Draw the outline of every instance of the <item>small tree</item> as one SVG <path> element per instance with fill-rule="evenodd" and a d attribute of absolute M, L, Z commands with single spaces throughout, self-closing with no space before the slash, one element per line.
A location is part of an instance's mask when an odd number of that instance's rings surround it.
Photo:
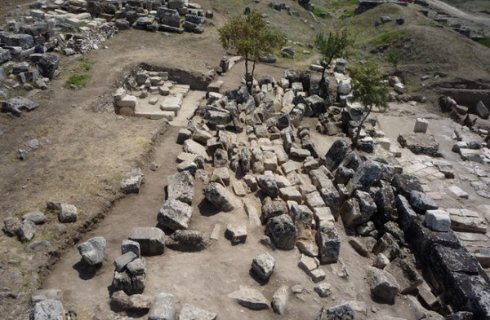
<path fill-rule="evenodd" d="M 220 42 L 225 50 L 235 49 L 238 54 L 244 56 L 245 60 L 245 78 L 248 91 L 252 92 L 253 81 L 256 63 L 259 57 L 272 54 L 274 49 L 281 47 L 286 43 L 287 37 L 282 33 L 269 27 L 258 11 L 254 9 L 247 15 L 236 16 L 229 19 L 225 25 L 219 29 Z M 249 62 L 253 62 L 251 70 L 249 68 Z"/>
<path fill-rule="evenodd" d="M 395 74 L 398 70 L 398 66 L 401 59 L 401 54 L 398 48 L 391 48 L 387 53 L 387 61 L 393 66 Z"/>
<path fill-rule="evenodd" d="M 364 123 L 369 116 L 374 106 L 377 106 L 382 109 L 386 109 L 388 105 L 389 90 L 386 84 L 382 82 L 382 76 L 377 65 L 369 61 L 367 64 L 356 67 L 351 70 L 352 84 L 353 99 L 359 102 L 364 106 L 365 114 L 357 128 L 353 141 L 352 146 L 353 149 L 357 148 L 360 132 Z"/>
<path fill-rule="evenodd" d="M 320 52 L 325 63 L 323 67 L 322 76 L 320 83 L 321 91 L 325 84 L 325 73 L 327 68 L 335 57 L 338 57 L 343 55 L 349 44 L 348 34 L 344 29 L 342 32 L 338 32 L 334 33 L 330 32 L 328 37 L 323 33 L 317 34 L 315 38 L 315 45 Z"/>

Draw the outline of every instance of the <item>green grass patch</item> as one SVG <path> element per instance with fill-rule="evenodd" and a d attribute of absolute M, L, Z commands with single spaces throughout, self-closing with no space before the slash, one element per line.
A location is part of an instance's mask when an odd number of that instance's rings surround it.
<path fill-rule="evenodd" d="M 76 67 L 72 69 L 70 75 L 66 81 L 65 85 L 70 88 L 74 87 L 79 88 L 85 87 L 89 80 L 90 80 L 91 76 L 90 72 L 92 68 L 92 62 L 85 57 L 80 59 Z"/>
<path fill-rule="evenodd" d="M 389 31 L 385 31 L 375 38 L 373 42 L 375 45 L 379 45 L 390 44 L 399 41 L 405 36 L 405 32 L 400 30 L 391 30 Z"/>
<path fill-rule="evenodd" d="M 328 14 L 327 10 L 323 7 L 315 5 L 312 12 L 315 16 L 317 16 L 321 18 L 325 18 L 329 15 Z"/>
<path fill-rule="evenodd" d="M 485 38 L 478 40 L 479 43 L 489 48 L 490 48 L 490 38 Z"/>

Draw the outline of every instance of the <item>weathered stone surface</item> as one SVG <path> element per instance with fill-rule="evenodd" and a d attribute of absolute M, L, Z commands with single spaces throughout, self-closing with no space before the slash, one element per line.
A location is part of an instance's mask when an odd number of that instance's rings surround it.
<path fill-rule="evenodd" d="M 330 296 L 332 293 L 330 284 L 326 282 L 321 282 L 314 287 L 314 291 L 322 298 Z"/>
<path fill-rule="evenodd" d="M 45 214 L 39 211 L 32 211 L 34 212 L 30 212 L 23 215 L 23 220 L 28 220 L 32 222 L 37 225 L 43 224 L 46 220 L 46 218 Z"/>
<path fill-rule="evenodd" d="M 188 205 L 192 205 L 192 201 L 194 196 L 194 189 L 193 187 L 194 183 L 194 179 L 189 172 L 179 172 L 179 173 L 172 175 L 167 178 L 167 188 L 166 186 L 167 198 L 169 200 L 178 200 L 188 204 Z"/>
<path fill-rule="evenodd" d="M 225 234 L 226 234 L 227 238 L 231 241 L 232 245 L 236 245 L 241 243 L 245 243 L 247 238 L 247 229 L 245 225 L 232 224 L 228 224 L 227 227 Z"/>
<path fill-rule="evenodd" d="M 137 258 L 133 260 L 126 265 L 127 271 L 128 271 L 130 275 L 135 276 L 144 275 L 146 271 L 146 265 L 144 261 L 140 258 Z"/>
<path fill-rule="evenodd" d="M 289 297 L 289 290 L 288 286 L 284 285 L 277 289 L 272 298 L 271 305 L 274 312 L 280 315 L 284 314 Z"/>
<path fill-rule="evenodd" d="M 176 320 L 176 301 L 175 297 L 171 294 L 165 293 L 158 293 L 155 297 L 148 315 L 148 320 Z"/>
<path fill-rule="evenodd" d="M 469 232 L 480 233 L 485 234 L 487 230 L 487 224 L 478 212 L 473 211 L 466 209 L 449 208 L 447 211 L 450 215 L 451 224 L 451 228 L 455 231 L 462 232 Z"/>
<path fill-rule="evenodd" d="M 129 236 L 129 239 L 139 243 L 140 245 L 142 255 L 156 255 L 163 254 L 164 250 L 164 240 L 165 234 L 161 229 L 153 227 L 138 227 L 134 228 Z"/>
<path fill-rule="evenodd" d="M 319 268 L 319 261 L 315 257 L 311 257 L 303 255 L 302 255 L 300 260 L 298 263 L 298 267 L 304 271 L 312 280 L 312 281 L 316 283 L 325 279 L 326 275 L 324 271 Z"/>
<path fill-rule="evenodd" d="M 398 258 L 393 261 L 386 266 L 384 270 L 388 272 L 396 278 L 398 283 L 400 286 L 400 293 L 405 294 L 409 293 L 413 293 L 417 288 L 417 287 L 423 283 L 423 279 L 422 278 L 416 269 L 414 261 L 409 257 L 402 259 L 403 258 Z"/>
<path fill-rule="evenodd" d="M 410 194 L 410 203 L 413 209 L 418 213 L 423 214 L 428 210 L 434 210 L 438 209 L 438 205 L 426 194 L 425 193 L 413 190 Z"/>
<path fill-rule="evenodd" d="M 361 164 L 358 169 L 354 175 L 350 180 L 347 186 L 348 191 L 351 193 L 358 189 L 360 189 L 364 191 L 368 191 L 371 186 L 372 186 L 380 180 L 383 174 L 382 168 L 380 163 L 372 161 L 366 161 Z"/>
<path fill-rule="evenodd" d="M 411 134 L 399 135 L 397 140 L 403 148 L 407 148 L 415 154 L 423 154 L 435 157 L 439 157 L 440 153 L 438 152 L 439 146 L 434 136 L 426 134 L 420 133 L 413 133 Z"/>
<path fill-rule="evenodd" d="M 208 157 L 207 152 L 205 147 L 191 139 L 189 139 L 184 141 L 184 148 L 183 146 L 184 151 L 190 153 L 195 154 L 201 156 L 205 159 Z"/>
<path fill-rule="evenodd" d="M 179 314 L 179 320 L 215 320 L 219 317 L 216 313 L 210 312 L 198 307 L 191 304 L 184 304 Z"/>
<path fill-rule="evenodd" d="M 337 262 L 339 257 L 341 241 L 334 224 L 330 223 L 319 224 L 316 236 L 316 241 L 319 248 L 319 259 L 322 264 L 333 263 Z"/>
<path fill-rule="evenodd" d="M 262 207 L 262 209 L 261 220 L 263 224 L 266 224 L 270 218 L 284 214 L 288 214 L 288 209 L 286 204 L 283 200 L 279 199 L 274 200 L 269 197 L 266 197 L 263 202 Z"/>
<path fill-rule="evenodd" d="M 240 286 L 240 289 L 228 295 L 231 298 L 236 299 L 239 304 L 247 308 L 254 310 L 261 310 L 269 308 L 269 301 L 265 298 L 263 294 L 257 290 L 243 286 Z"/>
<path fill-rule="evenodd" d="M 272 176 L 265 175 L 261 175 L 256 177 L 257 183 L 259 187 L 264 193 L 273 198 L 274 198 L 278 197 L 279 193 L 279 189 L 276 181 L 274 177 Z"/>
<path fill-rule="evenodd" d="M 48 299 L 35 303 L 31 316 L 33 320 L 53 320 L 64 319 L 64 314 L 65 312 L 62 304 L 59 300 Z"/>
<path fill-rule="evenodd" d="M 16 233 L 20 241 L 25 242 L 31 241 L 34 237 L 36 233 L 36 226 L 32 221 L 28 220 L 25 220 L 19 227 L 16 231 Z"/>
<path fill-rule="evenodd" d="M 94 237 L 83 243 L 77 246 L 77 248 L 84 262 L 90 265 L 98 265 L 102 263 L 105 255 L 106 241 L 104 237 Z"/>
<path fill-rule="evenodd" d="M 137 255 L 134 252 L 130 251 L 129 251 L 115 259 L 114 261 L 114 265 L 117 272 L 122 272 L 128 264 L 137 259 Z"/>
<path fill-rule="evenodd" d="M 152 298 L 148 296 L 140 294 L 134 294 L 130 296 L 129 297 L 129 302 L 128 304 L 129 310 L 133 310 L 137 312 L 149 312 L 147 311 L 151 308 L 152 302 Z"/>
<path fill-rule="evenodd" d="M 126 178 L 122 181 L 120 187 L 122 192 L 126 194 L 133 193 L 139 193 L 140 188 L 142 183 L 143 183 L 144 175 L 141 170 L 142 169 L 137 168 L 132 170 L 128 173 Z"/>
<path fill-rule="evenodd" d="M 3 228 L 2 228 L 6 235 L 10 236 L 14 236 L 17 234 L 17 230 L 21 227 L 22 223 L 17 217 L 8 217 L 4 219 L 4 224 Z"/>
<path fill-rule="evenodd" d="M 370 287 L 371 293 L 373 297 L 378 299 L 383 302 L 390 303 L 394 303 L 396 295 L 400 292 L 400 287 L 398 283 L 394 277 L 390 274 L 382 270 L 372 267 L 368 267 L 367 275 L 368 283 Z"/>
<path fill-rule="evenodd" d="M 135 241 L 129 240 L 123 240 L 121 246 L 121 254 L 125 254 L 125 253 L 130 251 L 136 254 L 138 258 L 141 254 L 141 251 L 139 243 Z"/>
<path fill-rule="evenodd" d="M 416 212 L 414 211 L 410 205 L 408 200 L 402 195 L 398 193 L 395 200 L 400 220 L 399 221 L 400 226 L 403 231 L 406 232 L 409 230 L 417 216 Z"/>
<path fill-rule="evenodd" d="M 355 319 L 354 315 L 355 315 L 354 311 L 350 305 L 346 303 L 331 307 L 322 307 L 319 314 L 316 319 L 317 320 L 353 320 Z"/>
<path fill-rule="evenodd" d="M 272 274 L 274 270 L 275 264 L 275 259 L 269 253 L 265 253 L 257 256 L 253 259 L 251 267 L 253 273 L 258 276 L 261 280 L 266 281 L 269 279 Z"/>
<path fill-rule="evenodd" d="M 223 186 L 218 183 L 209 183 L 204 189 L 204 194 L 207 200 L 211 202 L 217 209 L 224 211 L 231 211 L 241 206 L 240 200 Z"/>
<path fill-rule="evenodd" d="M 178 200 L 167 200 L 164 204 L 160 210 L 158 214 L 158 222 L 162 227 L 170 229 L 175 231 L 176 230 L 187 229 L 192 215 L 192 207 L 186 203 L 182 202 Z"/>
<path fill-rule="evenodd" d="M 276 248 L 283 250 L 291 250 L 294 248 L 296 241 L 297 231 L 295 226 L 290 216 L 286 214 L 283 214 L 272 218 L 267 222 L 266 229 L 266 233 L 271 239 Z"/>
<path fill-rule="evenodd" d="M 446 232 L 450 230 L 451 230 L 451 222 L 450 217 L 448 213 L 442 210 L 427 210 L 425 214 L 424 224 L 431 229 L 438 232 Z"/>
<path fill-rule="evenodd" d="M 63 203 L 60 204 L 60 209 L 58 214 L 58 218 L 61 223 L 72 223 L 76 222 L 78 216 L 78 212 L 76 207 L 74 205 Z"/>
<path fill-rule="evenodd" d="M 112 293 L 110 304 L 111 308 L 115 311 L 125 311 L 129 309 L 129 297 L 123 290 L 119 290 Z"/>
<path fill-rule="evenodd" d="M 336 140 L 332 145 L 325 156 L 326 160 L 326 165 L 329 170 L 334 170 L 344 159 L 349 149 L 349 146 L 346 141 L 342 140 Z"/>
<path fill-rule="evenodd" d="M 176 230 L 170 237 L 173 243 L 169 241 L 165 244 L 173 249 L 184 251 L 198 251 L 202 250 L 206 247 L 206 243 L 205 238 L 202 232 L 195 230 Z"/>
<path fill-rule="evenodd" d="M 298 226 L 299 225 L 310 227 L 313 225 L 313 212 L 305 205 L 299 205 L 295 202 L 294 204 L 290 206 L 290 214 L 292 218 L 294 223 Z"/>

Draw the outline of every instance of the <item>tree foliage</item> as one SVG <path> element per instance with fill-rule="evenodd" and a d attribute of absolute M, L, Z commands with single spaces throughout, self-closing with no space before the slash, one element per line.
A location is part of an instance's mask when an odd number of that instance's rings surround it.
<path fill-rule="evenodd" d="M 254 9 L 247 15 L 235 16 L 229 19 L 225 25 L 219 29 L 220 42 L 225 50 L 235 50 L 237 54 L 242 55 L 245 59 L 245 79 L 252 81 L 255 69 L 255 65 L 259 57 L 272 54 L 275 49 L 284 45 L 288 38 L 282 33 L 269 27 L 262 17 L 259 11 Z M 252 69 L 249 73 L 249 61 L 252 61 Z M 249 87 L 249 81 L 247 81 L 247 86 L 251 92 L 251 82 Z"/>
<path fill-rule="evenodd" d="M 398 66 L 401 59 L 401 54 L 398 48 L 391 48 L 387 53 L 387 60 L 393 67 L 395 72 L 399 71 L 398 70 Z"/>
<path fill-rule="evenodd" d="M 370 114 L 374 106 L 384 110 L 388 107 L 389 90 L 380 73 L 378 65 L 372 62 L 369 62 L 364 65 L 359 66 L 350 70 L 352 81 L 352 87 L 353 99 L 361 103 L 364 107 L 365 111 L 365 115 L 362 119 L 359 125 L 355 136 L 353 140 L 353 148 L 356 148 L 362 126 Z"/>
<path fill-rule="evenodd" d="M 324 33 L 320 33 L 316 35 L 315 40 L 315 45 L 322 55 L 323 58 L 328 66 L 334 58 L 344 55 L 346 50 L 349 45 L 349 40 L 347 32 L 344 29 L 343 31 L 334 33 L 330 32 L 327 37 Z"/>
<path fill-rule="evenodd" d="M 316 35 L 315 40 L 315 45 L 321 54 L 323 59 L 326 62 L 323 66 L 322 77 L 320 83 L 320 95 L 325 97 L 325 73 L 327 68 L 331 63 L 334 58 L 344 55 L 346 50 L 350 44 L 350 41 L 347 33 L 344 29 L 343 31 L 334 33 L 330 32 L 327 37 L 324 33 L 320 33 Z"/>

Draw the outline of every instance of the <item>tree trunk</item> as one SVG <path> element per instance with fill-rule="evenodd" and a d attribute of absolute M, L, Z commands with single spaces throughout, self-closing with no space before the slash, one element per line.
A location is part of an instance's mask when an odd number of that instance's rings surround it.
<path fill-rule="evenodd" d="M 352 142 L 352 148 L 354 151 L 357 147 L 360 134 L 363 124 L 370 114 L 372 110 L 373 106 L 372 105 L 368 107 L 368 110 L 366 114 L 362 120 L 357 128 L 357 131 Z"/>
<path fill-rule="evenodd" d="M 248 55 L 245 55 L 245 81 L 247 89 L 250 94 L 252 94 L 253 78 L 252 76 L 252 81 L 250 80 L 251 76 L 249 72 Z"/>

